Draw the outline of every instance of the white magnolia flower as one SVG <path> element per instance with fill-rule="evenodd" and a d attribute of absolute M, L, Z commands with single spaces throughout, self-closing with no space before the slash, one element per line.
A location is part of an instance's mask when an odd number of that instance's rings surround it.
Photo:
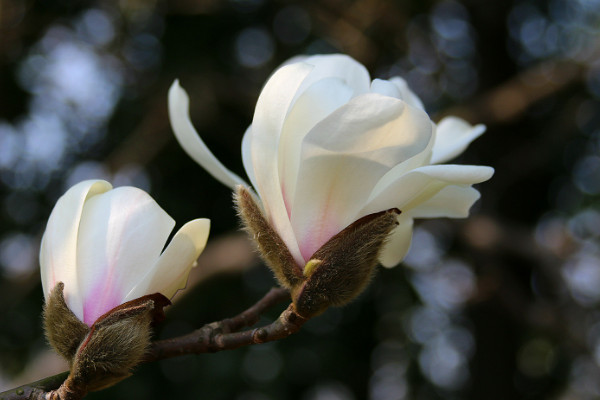
<path fill-rule="evenodd" d="M 185 224 L 175 235 L 166 249 L 162 251 L 175 222 L 145 191 L 132 187 L 121 187 L 114 189 L 108 182 L 100 180 L 87 180 L 74 185 L 58 200 L 50 216 L 41 244 L 40 259 L 42 285 L 46 299 L 58 281 L 64 283 L 64 294 L 67 305 L 78 318 L 89 326 L 101 315 L 121 304 L 148 294 L 160 293 L 169 298 L 186 285 L 189 272 L 197 258 L 204 248 L 208 237 L 210 223 L 209 219 L 196 219 Z"/>
<path fill-rule="evenodd" d="M 352 222 L 366 215 L 395 207 L 401 210 L 399 222 L 379 260 L 384 266 L 394 266 L 403 259 L 411 244 L 413 218 L 453 217 L 459 218 L 468 216 L 469 209 L 480 195 L 471 185 L 488 180 L 493 174 L 493 168 L 482 166 L 440 164 L 459 154 L 486 129 L 483 125 L 472 126 L 459 118 L 447 117 L 436 126 L 426 113 L 420 100 L 401 78 L 371 81 L 366 68 L 346 55 L 320 55 L 305 58 L 283 66 L 274 73 L 265 85 L 258 99 L 253 120 L 242 141 L 242 156 L 246 171 L 261 200 L 267 218 L 286 244 L 297 263 L 303 267 L 317 249 Z M 201 140 L 190 121 L 188 96 L 176 80 L 169 91 L 169 110 L 172 127 L 178 140 L 187 153 L 217 179 L 231 187 L 245 182 L 220 163 Z"/>

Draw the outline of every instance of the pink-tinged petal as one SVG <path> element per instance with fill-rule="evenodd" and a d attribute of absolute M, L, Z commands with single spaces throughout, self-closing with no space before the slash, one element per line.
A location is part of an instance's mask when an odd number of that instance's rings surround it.
<path fill-rule="evenodd" d="M 131 187 L 121 187 L 93 197 L 85 203 L 81 218 L 77 249 L 78 279 L 80 290 L 84 299 L 83 322 L 90 325 L 102 314 L 124 302 L 126 296 L 136 285 L 157 260 L 174 225 L 173 219 L 144 191 Z"/>
<path fill-rule="evenodd" d="M 378 261 L 385 267 L 390 268 L 395 266 L 402 261 L 408 252 L 409 251 L 412 239 L 413 227 L 413 220 L 410 216 L 399 216 L 399 224 L 390 235 L 388 241 L 383 248 Z"/>
<path fill-rule="evenodd" d="M 364 202 L 368 189 L 368 185 L 387 170 L 384 166 L 372 160 L 341 154 L 315 155 L 303 162 L 301 168 L 301 175 L 298 182 L 291 218 L 303 258 L 306 262 L 311 257 L 313 253 L 332 237 L 352 222 L 357 219 L 357 214 Z M 363 186 L 367 188 L 363 191 Z"/>
<path fill-rule="evenodd" d="M 42 241 L 40 252 L 40 264 L 41 278 L 45 299 L 57 282 L 63 282 L 65 286 L 64 293 L 67 304 L 77 317 L 83 319 L 83 300 L 78 284 L 77 253 L 77 240 L 82 210 L 87 199 L 98 194 L 108 191 L 113 187 L 108 182 L 99 180 L 88 180 L 79 183 L 70 188 L 57 202 L 50 216 Z"/>
<path fill-rule="evenodd" d="M 483 134 L 487 128 L 483 125 L 472 126 L 462 119 L 455 117 L 446 117 L 439 122 L 436 131 L 436 139 L 434 144 L 431 162 L 433 164 L 443 163 L 459 155 L 468 147 L 471 142 Z"/>
<path fill-rule="evenodd" d="M 480 197 L 480 193 L 475 189 L 469 186 L 460 186 L 453 185 L 445 187 L 430 199 L 412 209 L 409 214 L 414 218 L 437 218 L 441 217 L 456 218 L 464 218 L 468 217 L 470 208 Z"/>
<path fill-rule="evenodd" d="M 299 87 L 312 70 L 313 66 L 303 63 L 298 63 L 285 66 L 275 72 L 265 85 L 258 99 L 253 121 L 251 142 L 249 143 L 252 163 L 256 180 L 256 189 L 263 203 L 267 217 L 288 247 L 290 252 L 297 262 L 302 263 L 299 249 L 289 219 L 285 205 L 280 183 L 278 168 L 278 157 L 280 137 L 286 117 Z"/>
<path fill-rule="evenodd" d="M 210 219 L 196 219 L 185 224 L 175 235 L 156 263 L 150 268 L 144 277 L 125 297 L 125 301 L 132 300 L 147 294 L 160 293 L 171 299 L 179 289 L 185 288 L 190 271 L 200 254 L 205 248 L 210 228 Z"/>
<path fill-rule="evenodd" d="M 304 139 L 292 215 L 292 223 L 301 247 L 302 256 L 306 259 L 333 235 L 357 219 L 375 183 L 395 164 L 411 158 L 426 150 L 431 144 L 433 126 L 425 113 L 409 106 L 397 99 L 376 94 L 368 94 L 356 97 L 315 126 Z"/>
<path fill-rule="evenodd" d="M 301 147 L 303 139 L 314 126 L 334 111 L 349 101 L 354 91 L 339 78 L 326 78 L 318 81 L 303 92 L 295 102 L 286 119 L 281 136 L 279 151 L 279 167 L 282 190 L 289 215 L 293 206 L 293 202 L 301 154 Z"/>
<path fill-rule="evenodd" d="M 385 187 L 379 188 L 377 192 L 373 192 L 367 204 L 360 213 L 360 216 L 395 207 L 406 213 L 429 200 L 447 186 L 456 185 L 466 186 L 482 182 L 490 179 L 494 171 L 491 167 L 464 165 L 431 165 L 418 168 L 407 173 L 397 176 L 395 180 L 388 178 L 389 184 Z"/>
<path fill-rule="evenodd" d="M 406 81 L 399 77 L 395 77 L 388 80 L 397 87 L 400 93 L 400 99 L 401 99 L 410 105 L 421 110 L 425 111 L 424 105 L 420 99 L 409 87 Z"/>
<path fill-rule="evenodd" d="M 214 177 L 221 182 L 232 189 L 239 184 L 247 185 L 242 179 L 224 166 L 212 153 L 201 139 L 190 120 L 189 111 L 189 99 L 187 93 L 182 89 L 177 79 L 172 85 L 169 91 L 169 116 L 173 130 L 178 141 L 187 154 L 205 169 Z"/>

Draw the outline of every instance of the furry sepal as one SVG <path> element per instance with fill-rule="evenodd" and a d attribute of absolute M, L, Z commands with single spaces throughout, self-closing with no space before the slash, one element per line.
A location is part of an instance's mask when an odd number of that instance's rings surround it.
<path fill-rule="evenodd" d="M 361 293 L 370 281 L 381 251 L 391 231 L 398 225 L 397 218 L 400 212 L 397 208 L 368 215 L 356 221 L 334 236 L 312 255 L 304 268 L 305 282 L 292 289 L 292 299 L 297 312 L 305 318 L 310 318 L 321 313 L 330 306 L 339 306 L 347 304 Z"/>
<path fill-rule="evenodd" d="M 84 323 L 80 321 L 68 307 L 64 298 L 64 284 L 60 281 L 53 289 L 49 296 L 44 306 L 43 314 L 45 333 L 47 339 L 51 346 L 64 358 L 70 363 L 77 350 L 78 346 L 89 332 L 89 327 Z"/>
<path fill-rule="evenodd" d="M 68 307 L 63 296 L 64 285 L 60 281 L 53 290 L 44 308 L 44 320 L 47 338 L 56 351 L 69 361 L 70 373 L 63 389 L 77 393 L 85 393 L 110 386 L 129 376 L 132 370 L 142 359 L 150 344 L 152 325 L 163 320 L 165 316 L 163 308 L 171 304 L 167 298 L 159 293 L 144 296 L 116 307 L 99 317 L 90 328 L 78 319 Z"/>
<path fill-rule="evenodd" d="M 254 240 L 258 248 L 259 253 L 267 265 L 273 272 L 276 278 L 283 287 L 290 289 L 302 283 L 303 279 L 301 268 L 295 261 L 284 242 L 271 226 L 264 216 L 260 206 L 256 202 L 253 195 L 246 187 L 239 185 L 234 196 L 238 212 L 246 230 Z"/>
<path fill-rule="evenodd" d="M 397 218 L 401 211 L 395 208 L 365 216 L 356 221 L 334 236 L 316 251 L 303 268 L 297 264 L 283 241 L 265 217 L 261 208 L 250 191 L 242 186 L 238 186 L 235 195 L 238 212 L 246 229 L 254 240 L 260 254 L 270 268 L 281 285 L 290 290 L 296 312 L 306 318 L 318 315 L 330 306 L 340 306 L 349 302 L 361 293 L 370 281 L 382 249 L 392 231 L 398 224 Z"/>
<path fill-rule="evenodd" d="M 164 318 L 163 307 L 170 304 L 169 299 L 157 293 L 152 295 L 148 295 L 123 304 L 101 316 L 92 326 L 88 335 L 81 343 L 73 360 L 70 377 L 76 385 L 84 385 L 88 391 L 98 390 L 110 386 L 127 377 L 131 374 L 130 370 L 141 361 L 150 344 L 151 326 L 153 322 Z"/>

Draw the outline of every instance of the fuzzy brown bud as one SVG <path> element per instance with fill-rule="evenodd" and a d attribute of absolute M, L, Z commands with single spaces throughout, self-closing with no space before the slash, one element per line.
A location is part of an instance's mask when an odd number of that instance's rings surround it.
<path fill-rule="evenodd" d="M 63 293 L 64 287 L 64 283 L 60 282 L 53 288 L 44 306 L 43 318 L 46 337 L 51 346 L 64 358 L 70 363 L 80 344 L 89 331 L 89 327 L 78 319 L 66 304 Z"/>
<path fill-rule="evenodd" d="M 273 272 L 280 284 L 290 290 L 296 311 L 306 319 L 321 313 L 330 306 L 340 306 L 346 304 L 360 294 L 369 283 L 381 251 L 390 233 L 398 224 L 397 220 L 400 210 L 392 209 L 368 215 L 356 221 L 334 236 L 314 253 L 303 269 L 297 264 L 283 241 L 266 219 L 261 209 L 248 189 L 242 186 L 238 186 L 235 198 L 239 214 L 246 229 L 254 240 L 262 257 Z"/>
<path fill-rule="evenodd" d="M 368 215 L 356 221 L 334 236 L 319 249 L 313 255 L 304 268 L 305 282 L 301 285 L 294 287 L 292 291 L 292 298 L 297 311 L 301 316 L 308 317 L 318 315 L 330 306 L 341 306 L 347 304 L 362 292 L 370 281 L 378 261 L 379 254 L 390 233 L 398 224 L 397 217 L 400 212 L 397 208 Z"/>
<path fill-rule="evenodd" d="M 52 293 L 45 307 L 44 316 L 47 337 L 52 345 L 70 364 L 70 374 L 66 381 L 56 393 L 57 398 L 65 398 L 70 393 L 82 394 L 110 386 L 129 376 L 132 368 L 139 364 L 150 344 L 151 325 L 164 319 L 163 308 L 171 303 L 164 295 L 157 293 L 141 297 L 123 304 L 109 311 L 97 319 L 93 325 L 89 328 L 79 320 L 66 305 L 63 295 L 64 284 L 58 283 Z"/>
<path fill-rule="evenodd" d="M 92 326 L 89 333 L 80 345 L 74 358 L 71 370 L 71 378 L 76 385 L 84 385 L 88 391 L 98 390 L 111 385 L 129 376 L 131 369 L 141 361 L 150 343 L 151 331 L 151 323 L 157 319 L 162 319 L 164 315 L 161 308 L 171 303 L 163 295 L 157 294 L 147 295 L 119 306 L 100 317 Z"/>
<path fill-rule="evenodd" d="M 238 212 L 241 219 L 246 230 L 254 240 L 262 257 L 267 265 L 273 272 L 277 279 L 283 287 L 290 289 L 302 283 L 304 279 L 301 268 L 296 263 L 284 242 L 267 221 L 260 207 L 254 199 L 253 195 L 246 187 L 239 185 L 234 196 Z"/>

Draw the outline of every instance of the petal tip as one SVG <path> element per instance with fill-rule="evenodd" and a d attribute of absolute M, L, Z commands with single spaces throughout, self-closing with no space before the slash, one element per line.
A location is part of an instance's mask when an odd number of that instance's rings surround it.
<path fill-rule="evenodd" d="M 182 87 L 178 79 L 175 79 L 171 85 L 169 89 L 168 95 L 169 105 L 173 104 L 177 101 L 183 102 L 182 103 L 187 105 L 188 97 L 187 92 Z"/>
<path fill-rule="evenodd" d="M 488 166 L 484 166 L 485 169 L 483 174 L 484 178 L 485 181 L 489 180 L 494 174 L 495 173 L 495 169 L 492 167 Z"/>

